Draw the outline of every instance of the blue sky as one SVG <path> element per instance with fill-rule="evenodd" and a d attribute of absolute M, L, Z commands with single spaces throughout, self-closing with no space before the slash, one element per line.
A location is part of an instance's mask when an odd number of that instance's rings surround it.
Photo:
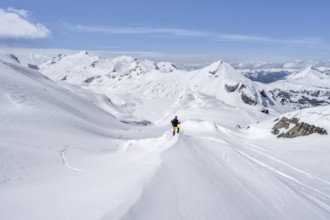
<path fill-rule="evenodd" d="M 217 0 L 169 0 L 165 1 L 149 0 L 96 0 L 92 1 L 64 0 L 51 1 L 39 0 L 1 0 L 0 5 L 0 25 L 6 26 L 6 20 L 1 23 L 2 17 L 14 12 L 34 27 L 33 31 L 29 34 L 30 28 L 14 28 L 8 27 L 8 33 L 3 33 L 7 29 L 0 26 L 0 45 L 14 47 L 61 48 L 84 50 L 103 50 L 116 53 L 147 54 L 151 56 L 178 56 L 205 57 L 226 59 L 303 59 L 326 60 L 330 59 L 330 30 L 329 26 L 330 16 L 329 10 L 330 4 L 328 0 L 279 0 L 275 1 L 267 0 L 233 0 L 227 1 Z M 11 29 L 22 30 L 22 33 L 16 33 Z"/>

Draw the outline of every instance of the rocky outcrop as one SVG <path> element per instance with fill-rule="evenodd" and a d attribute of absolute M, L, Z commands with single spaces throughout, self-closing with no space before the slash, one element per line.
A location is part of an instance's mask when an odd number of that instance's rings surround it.
<path fill-rule="evenodd" d="M 231 85 L 225 84 L 225 88 L 228 93 L 231 93 L 236 91 L 239 85 L 240 84 L 237 84 L 233 86 Z"/>
<path fill-rule="evenodd" d="M 248 96 L 243 92 L 241 94 L 241 98 L 245 104 L 254 105 L 258 104 L 257 103 L 254 99 Z"/>
<path fill-rule="evenodd" d="M 38 66 L 36 65 L 31 64 L 27 64 L 27 65 L 30 69 L 39 70 Z"/>
<path fill-rule="evenodd" d="M 18 60 L 18 56 L 17 58 L 14 54 L 9 54 L 8 57 L 12 59 L 18 63 L 20 63 L 19 58 Z"/>
<path fill-rule="evenodd" d="M 323 135 L 327 135 L 327 131 L 323 128 L 303 122 L 299 122 L 299 118 L 291 118 L 291 119 L 284 117 L 283 116 L 280 120 L 278 119 L 274 121 L 278 121 L 273 127 L 271 132 L 279 138 L 283 137 L 284 138 L 292 138 L 296 137 L 309 135 L 315 133 L 317 133 Z M 285 129 L 285 132 L 280 133 L 280 129 Z M 292 128 L 289 127 L 291 126 Z"/>
<path fill-rule="evenodd" d="M 240 87 L 238 82 L 236 85 L 233 85 L 225 84 L 225 88 L 228 93 L 232 93 L 236 91 L 239 93 L 241 93 L 241 98 L 244 103 L 250 105 L 256 105 L 257 103 L 254 99 L 245 94 L 243 90 L 247 88 L 244 84 L 241 84 Z"/>
<path fill-rule="evenodd" d="M 94 80 L 101 77 L 102 76 L 95 76 L 87 78 L 84 82 L 86 83 L 90 83 Z"/>
<path fill-rule="evenodd" d="M 247 87 L 243 84 L 242 84 L 238 90 L 238 92 L 240 92 Z"/>

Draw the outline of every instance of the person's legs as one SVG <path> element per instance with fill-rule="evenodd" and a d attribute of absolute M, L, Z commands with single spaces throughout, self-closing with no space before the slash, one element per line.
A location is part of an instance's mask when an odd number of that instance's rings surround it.
<path fill-rule="evenodd" d="M 176 127 L 171 128 L 173 129 L 173 135 L 175 135 Z"/>

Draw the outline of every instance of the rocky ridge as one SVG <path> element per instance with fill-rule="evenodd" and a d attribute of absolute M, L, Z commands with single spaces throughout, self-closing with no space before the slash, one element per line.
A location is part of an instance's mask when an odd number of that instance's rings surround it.
<path fill-rule="evenodd" d="M 290 119 L 286 117 L 282 117 L 281 119 L 276 119 L 277 122 L 273 127 L 271 132 L 279 138 L 294 138 L 296 137 L 309 135 L 315 133 L 321 134 L 322 135 L 326 135 L 328 134 L 326 129 L 309 124 L 305 122 L 299 122 L 300 119 L 295 117 Z M 286 130 L 283 132 L 279 131 L 282 129 Z"/>

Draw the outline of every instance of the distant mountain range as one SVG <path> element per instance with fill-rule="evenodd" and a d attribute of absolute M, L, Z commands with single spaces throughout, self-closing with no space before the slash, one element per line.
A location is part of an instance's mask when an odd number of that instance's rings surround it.
<path fill-rule="evenodd" d="M 254 105 L 266 108 L 272 107 L 278 110 L 303 108 L 315 106 L 326 105 L 330 104 L 330 69 L 326 67 L 308 67 L 300 71 L 293 68 L 266 68 L 260 65 L 260 69 L 253 68 L 247 69 L 236 69 L 227 63 L 220 61 L 215 62 L 203 68 L 191 70 L 180 70 L 174 64 L 167 62 L 155 62 L 148 60 L 140 60 L 127 56 L 121 56 L 110 59 L 101 57 L 84 51 L 70 55 L 60 54 L 46 61 L 46 56 L 38 55 L 32 56 L 33 64 L 28 63 L 26 58 L 22 63 L 32 69 L 37 70 L 54 81 L 70 83 L 110 97 L 112 93 L 121 93 L 128 89 L 144 94 L 151 93 L 153 98 L 174 96 L 180 94 L 181 99 L 189 94 L 200 93 L 212 96 L 229 105 Z M 20 63 L 20 59 L 12 54 L 13 59 Z"/>
<path fill-rule="evenodd" d="M 156 99 L 160 97 L 176 97 L 176 99 L 182 99 L 188 96 L 201 93 L 215 98 L 229 105 L 236 106 L 252 106 L 281 108 L 281 104 L 272 98 L 272 94 L 265 90 L 258 84 L 249 79 L 236 70 L 231 66 L 223 61 L 217 61 L 208 66 L 201 69 L 191 71 L 179 70 L 172 64 L 167 62 L 156 63 L 148 60 L 140 60 L 127 56 L 121 56 L 111 59 L 107 59 L 85 52 L 81 52 L 73 55 L 60 55 L 44 63 L 38 67 L 39 71 L 55 81 L 64 81 L 87 88 L 93 91 L 107 95 L 111 97 L 113 93 L 125 93 L 126 90 L 135 91 L 138 96 L 143 95 L 152 99 Z M 124 102 L 129 102 L 129 99 Z"/>

